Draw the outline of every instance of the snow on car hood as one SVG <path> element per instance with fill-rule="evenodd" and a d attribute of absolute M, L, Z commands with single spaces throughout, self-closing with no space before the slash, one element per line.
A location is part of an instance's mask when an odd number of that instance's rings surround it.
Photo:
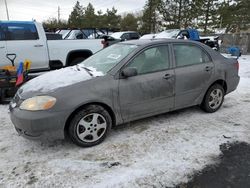
<path fill-rule="evenodd" d="M 56 89 L 71 85 L 76 83 L 91 79 L 91 78 L 105 75 L 101 72 L 96 71 L 96 69 L 89 67 L 86 68 L 80 65 L 75 65 L 77 66 L 68 67 L 42 74 L 42 75 L 35 78 L 29 81 L 20 88 L 25 92 L 50 92 L 56 90 Z"/>

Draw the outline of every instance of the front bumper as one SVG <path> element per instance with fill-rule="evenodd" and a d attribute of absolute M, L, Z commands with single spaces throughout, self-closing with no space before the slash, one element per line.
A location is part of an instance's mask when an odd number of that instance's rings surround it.
<path fill-rule="evenodd" d="M 15 128 L 19 134 L 27 138 L 32 139 L 38 139 L 42 137 L 46 137 L 54 139 L 60 139 L 64 138 L 64 129 L 65 125 L 68 115 L 68 113 L 64 111 L 60 112 L 44 111 L 36 111 L 32 112 L 32 111 L 21 110 L 17 107 L 13 108 L 10 103 L 10 116 L 11 120 L 15 127 Z"/>

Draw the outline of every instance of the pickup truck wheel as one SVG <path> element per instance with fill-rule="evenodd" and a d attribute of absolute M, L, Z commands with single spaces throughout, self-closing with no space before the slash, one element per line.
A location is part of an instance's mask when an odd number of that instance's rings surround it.
<path fill-rule="evenodd" d="M 82 147 L 88 147 L 96 145 L 102 142 L 105 138 L 111 127 L 112 121 L 112 120 L 109 114 L 103 107 L 96 105 L 90 105 L 75 114 L 70 123 L 68 131 L 70 139 L 76 144 Z"/>
<path fill-rule="evenodd" d="M 76 65 L 81 62 L 85 60 L 87 58 L 85 57 L 78 57 L 74 59 L 69 63 L 69 66 L 73 66 Z"/>
<path fill-rule="evenodd" d="M 207 92 L 201 105 L 201 107 L 205 112 L 212 113 L 218 110 L 221 106 L 224 100 L 225 91 L 224 90 L 222 86 L 218 84 L 215 84 L 209 88 Z"/>

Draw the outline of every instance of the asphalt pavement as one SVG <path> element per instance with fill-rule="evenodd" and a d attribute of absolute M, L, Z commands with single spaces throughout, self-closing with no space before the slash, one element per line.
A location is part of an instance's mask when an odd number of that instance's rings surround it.
<path fill-rule="evenodd" d="M 196 173 L 191 179 L 188 183 L 178 185 L 177 188 L 250 188 L 250 145 L 246 143 L 242 142 L 236 142 L 231 144 L 227 143 L 220 146 L 222 153 L 219 157 L 218 161 L 219 161 L 216 165 L 208 166 L 201 171 Z"/>

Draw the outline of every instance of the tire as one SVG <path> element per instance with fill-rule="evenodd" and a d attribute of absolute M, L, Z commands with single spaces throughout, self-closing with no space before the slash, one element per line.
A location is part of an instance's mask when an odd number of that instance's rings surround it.
<path fill-rule="evenodd" d="M 212 113 L 217 111 L 221 106 L 223 104 L 225 92 L 222 86 L 218 84 L 213 84 L 208 90 L 205 96 L 201 105 L 201 107 L 205 112 Z"/>
<path fill-rule="evenodd" d="M 102 107 L 97 105 L 89 105 L 82 110 L 76 113 L 72 119 L 69 126 L 68 133 L 70 139 L 77 145 L 83 147 L 90 147 L 101 143 L 105 138 L 112 126 L 112 120 L 109 113 Z"/>
<path fill-rule="evenodd" d="M 87 58 L 85 57 L 78 57 L 74 59 L 69 63 L 69 66 L 73 66 L 78 64 L 85 60 Z"/>

